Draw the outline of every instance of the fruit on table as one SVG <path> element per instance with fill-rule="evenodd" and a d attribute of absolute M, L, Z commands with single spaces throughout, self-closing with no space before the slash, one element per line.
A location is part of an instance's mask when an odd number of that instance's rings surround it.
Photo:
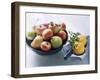
<path fill-rule="evenodd" d="M 35 29 L 36 33 L 39 35 L 41 35 L 44 30 L 47 29 L 47 26 L 41 25 L 39 27 L 38 25 Z"/>
<path fill-rule="evenodd" d="M 87 42 L 86 36 L 81 34 L 81 35 L 78 36 L 78 41 L 84 44 L 85 46 Z"/>
<path fill-rule="evenodd" d="M 39 35 L 37 35 L 31 43 L 31 46 L 34 48 L 40 48 L 40 45 L 43 41 L 43 37 Z"/>
<path fill-rule="evenodd" d="M 60 30 L 58 34 L 64 41 L 66 39 L 68 35 L 67 36 L 66 32 L 61 30 L 61 32 Z"/>
<path fill-rule="evenodd" d="M 76 55 L 80 55 L 84 53 L 85 49 L 84 44 L 80 42 L 75 41 L 73 51 L 74 51 Z"/>
<path fill-rule="evenodd" d="M 53 35 L 53 33 L 51 29 L 45 29 L 42 34 L 44 40 L 46 40 L 50 39 Z"/>
<path fill-rule="evenodd" d="M 53 47 L 53 48 L 57 48 L 61 46 L 63 42 L 61 38 L 58 36 L 53 36 L 51 39 L 51 43 Z"/>
<path fill-rule="evenodd" d="M 43 41 L 40 46 L 43 51 L 49 51 L 51 48 L 51 43 L 47 41 Z"/>
<path fill-rule="evenodd" d="M 29 40 L 33 40 L 35 38 L 36 34 L 36 33 L 33 29 L 33 31 L 27 33 L 26 36 L 27 34 L 27 39 Z"/>

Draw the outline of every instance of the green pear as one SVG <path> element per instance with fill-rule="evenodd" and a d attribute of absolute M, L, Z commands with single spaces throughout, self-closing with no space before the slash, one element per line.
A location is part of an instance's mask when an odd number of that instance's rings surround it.
<path fill-rule="evenodd" d="M 31 46 L 34 48 L 40 48 L 40 45 L 43 41 L 43 37 L 38 35 L 37 35 L 31 43 Z"/>
<path fill-rule="evenodd" d="M 53 30 L 53 33 L 56 34 L 60 31 L 60 27 L 57 25 L 56 25 Z"/>
<path fill-rule="evenodd" d="M 53 48 L 57 48 L 61 46 L 63 42 L 62 39 L 58 36 L 53 36 L 51 40 L 51 45 L 52 43 Z"/>

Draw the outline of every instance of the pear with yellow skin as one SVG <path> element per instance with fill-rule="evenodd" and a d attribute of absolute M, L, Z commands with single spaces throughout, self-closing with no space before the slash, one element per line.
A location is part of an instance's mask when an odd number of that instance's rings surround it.
<path fill-rule="evenodd" d="M 34 48 L 39 49 L 40 47 L 40 45 L 43 41 L 43 37 L 39 35 L 37 35 L 31 43 L 31 46 Z"/>
<path fill-rule="evenodd" d="M 73 50 L 76 55 L 82 55 L 84 53 L 85 49 L 84 44 L 80 42 L 76 41 L 75 41 Z"/>

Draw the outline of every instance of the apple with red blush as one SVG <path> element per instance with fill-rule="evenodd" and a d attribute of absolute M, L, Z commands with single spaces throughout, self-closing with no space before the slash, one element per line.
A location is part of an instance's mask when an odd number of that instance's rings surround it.
<path fill-rule="evenodd" d="M 51 48 L 51 43 L 47 41 L 43 41 L 40 46 L 41 48 L 41 50 L 45 51 L 49 51 Z"/>
<path fill-rule="evenodd" d="M 61 30 L 60 32 L 59 30 L 58 36 L 59 36 L 63 39 L 61 40 L 65 40 L 68 36 L 66 32 Z"/>
<path fill-rule="evenodd" d="M 44 40 L 49 40 L 53 35 L 53 31 L 50 29 L 45 29 L 42 34 Z"/>

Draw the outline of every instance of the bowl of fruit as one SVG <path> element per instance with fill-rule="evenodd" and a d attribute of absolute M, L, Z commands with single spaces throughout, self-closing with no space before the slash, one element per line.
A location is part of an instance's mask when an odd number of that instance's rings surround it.
<path fill-rule="evenodd" d="M 68 33 L 66 29 L 66 25 L 63 23 L 59 24 L 53 23 L 55 22 L 52 22 L 48 23 L 39 25 L 35 26 L 37 25 L 33 26 L 33 27 L 31 32 L 27 32 L 26 37 L 26 42 L 31 49 L 37 53 L 41 55 L 50 55 L 58 52 L 62 49 L 64 44 L 68 41 Z"/>

